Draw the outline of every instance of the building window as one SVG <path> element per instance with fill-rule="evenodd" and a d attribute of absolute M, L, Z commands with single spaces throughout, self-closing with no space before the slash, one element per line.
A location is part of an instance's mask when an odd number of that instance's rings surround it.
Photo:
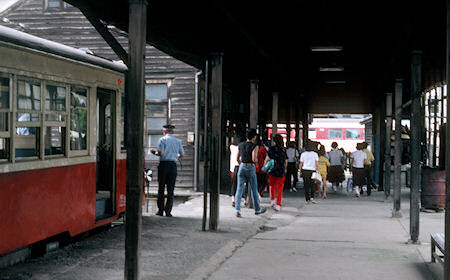
<path fill-rule="evenodd" d="M 73 7 L 73 6 L 61 0 L 44 0 L 44 8 L 47 9 L 58 9 L 69 8 Z"/>
<path fill-rule="evenodd" d="M 328 129 L 328 138 L 331 139 L 341 139 L 342 137 L 342 129 Z"/>
<path fill-rule="evenodd" d="M 70 92 L 71 96 L 70 105 L 70 150 L 87 150 L 87 136 L 88 114 L 87 89 L 83 88 L 77 87 L 72 86 Z"/>
<path fill-rule="evenodd" d="M 156 147 L 159 139 L 163 136 L 162 133 L 162 126 L 168 122 L 169 112 L 168 83 L 156 83 L 154 84 L 148 84 L 145 86 L 146 106 L 146 123 L 148 139 L 147 142 L 147 147 Z"/>

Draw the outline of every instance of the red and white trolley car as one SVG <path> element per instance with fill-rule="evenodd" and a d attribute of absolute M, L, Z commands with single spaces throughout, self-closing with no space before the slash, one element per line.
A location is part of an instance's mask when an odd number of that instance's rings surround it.
<path fill-rule="evenodd" d="M 125 181 L 126 153 L 122 146 L 123 140 L 123 101 L 126 67 L 122 64 L 87 54 L 79 50 L 39 38 L 5 27 L 0 28 L 0 256 L 13 252 L 31 252 L 34 244 L 60 236 L 71 237 L 112 222 L 125 210 Z"/>

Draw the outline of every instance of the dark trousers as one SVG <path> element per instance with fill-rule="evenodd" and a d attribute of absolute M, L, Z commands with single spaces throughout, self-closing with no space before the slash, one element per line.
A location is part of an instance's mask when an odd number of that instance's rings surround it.
<path fill-rule="evenodd" d="M 237 188 L 237 185 L 239 166 L 235 166 L 232 178 L 231 179 L 231 190 L 230 194 L 233 196 L 235 196 Z M 244 192 L 242 197 L 247 198 L 248 194 L 248 182 L 247 182 L 245 187 Z"/>
<path fill-rule="evenodd" d="M 371 173 L 371 165 L 364 165 L 365 181 L 367 188 L 367 194 L 369 195 L 371 194 L 371 190 L 373 183 Z"/>
<path fill-rule="evenodd" d="M 258 191 L 260 194 L 260 195 L 266 190 L 267 182 L 267 175 L 268 174 L 260 172 L 262 173 L 256 173 L 257 175 Z"/>
<path fill-rule="evenodd" d="M 176 162 L 170 161 L 160 161 L 158 168 L 158 183 L 159 183 L 157 204 L 160 214 L 164 211 L 167 213 L 171 212 L 173 206 L 174 194 L 175 183 L 177 175 L 177 169 Z M 164 194 L 166 185 L 167 187 L 167 200 L 164 206 Z"/>
<path fill-rule="evenodd" d="M 295 162 L 288 162 L 287 169 L 285 184 L 285 186 L 289 189 L 296 186 L 298 179 L 298 170 Z M 293 184 L 292 186 L 291 174 L 293 177 Z"/>
<path fill-rule="evenodd" d="M 304 185 L 305 199 L 307 201 L 311 201 L 309 200 L 314 199 L 314 194 L 316 187 L 316 183 L 311 179 L 312 173 L 315 171 L 311 170 L 306 170 L 302 169 L 301 172 L 304 181 Z"/>

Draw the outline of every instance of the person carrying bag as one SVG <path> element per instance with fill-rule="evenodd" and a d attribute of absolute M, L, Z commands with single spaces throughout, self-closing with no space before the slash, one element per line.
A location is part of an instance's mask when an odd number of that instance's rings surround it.
<path fill-rule="evenodd" d="M 287 166 L 287 157 L 285 148 L 283 146 L 283 139 L 280 134 L 276 134 L 274 138 L 275 146 L 270 147 L 265 161 L 266 163 L 273 160 L 274 164 L 272 168 L 268 171 L 269 177 L 270 194 L 271 206 L 277 211 L 281 211 L 281 205 L 285 178 Z M 274 200 L 276 196 L 276 201 Z"/>
<path fill-rule="evenodd" d="M 312 142 L 308 142 L 306 145 L 306 151 L 301 154 L 300 159 L 300 165 L 299 167 L 304 181 L 305 199 L 307 204 L 311 203 L 310 202 L 315 204 L 316 202 L 314 199 L 314 191 L 316 184 L 311 177 L 313 173 L 318 170 L 318 154 L 314 150 L 314 146 Z"/>

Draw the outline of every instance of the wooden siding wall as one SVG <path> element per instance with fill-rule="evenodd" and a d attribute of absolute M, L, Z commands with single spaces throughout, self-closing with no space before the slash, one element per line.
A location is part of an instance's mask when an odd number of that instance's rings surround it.
<path fill-rule="evenodd" d="M 44 0 L 21 0 L 18 4 L 0 14 L 0 24 L 43 38 L 77 48 L 88 48 L 99 56 L 114 60 L 119 60 L 113 51 L 79 10 L 75 7 L 44 10 Z M 178 163 L 177 187 L 193 188 L 194 154 L 194 146 L 187 143 L 187 132 L 195 132 L 195 76 L 197 69 L 173 58 L 153 47 L 148 45 L 146 49 L 145 80 L 158 79 L 171 80 L 171 86 L 169 90 L 171 117 L 170 122 L 176 126 L 175 136 L 182 141 L 185 151 L 185 156 L 182 160 L 182 168 Z M 111 32 L 126 50 L 127 49 L 128 39 L 125 33 L 111 27 Z M 157 161 L 147 161 L 146 166 L 152 169 L 154 181 L 151 185 L 157 185 Z M 5 22 L 1 18 L 7 18 L 10 22 Z"/>
<path fill-rule="evenodd" d="M 365 142 L 367 142 L 370 146 L 372 152 L 374 152 L 375 147 L 374 146 L 373 131 L 372 126 L 373 128 L 373 123 L 371 118 L 370 121 L 364 123 L 365 125 Z"/>

